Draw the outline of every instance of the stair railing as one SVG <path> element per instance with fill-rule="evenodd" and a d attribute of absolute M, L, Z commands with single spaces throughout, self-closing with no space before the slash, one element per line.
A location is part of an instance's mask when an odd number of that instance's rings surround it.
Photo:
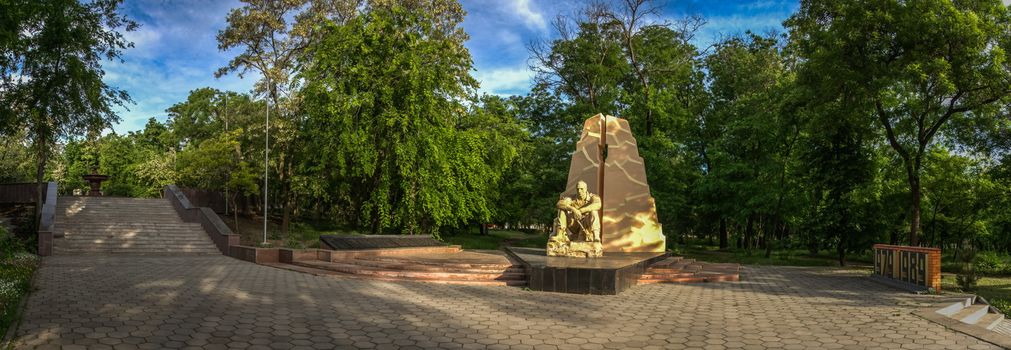
<path fill-rule="evenodd" d="M 45 198 L 41 210 L 41 215 L 38 227 L 37 235 L 38 247 L 38 255 L 43 256 L 51 256 L 53 248 L 53 240 L 55 224 L 55 218 L 57 199 L 57 182 L 48 182 L 45 194 Z"/>
<path fill-rule="evenodd" d="M 233 233 L 230 229 L 213 210 L 207 207 L 197 207 L 193 205 L 182 191 L 175 185 L 167 185 L 164 190 L 164 195 L 173 205 L 176 211 L 185 222 L 200 223 L 204 230 L 212 240 L 223 255 L 229 255 L 229 246 L 235 245 L 239 245 L 239 235 Z"/>

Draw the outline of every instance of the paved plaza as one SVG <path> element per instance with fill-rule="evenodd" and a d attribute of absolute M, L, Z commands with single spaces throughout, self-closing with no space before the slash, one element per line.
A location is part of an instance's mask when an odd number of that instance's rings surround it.
<path fill-rule="evenodd" d="M 289 349 L 382 348 L 621 349 L 635 348 L 674 349 L 832 349 L 990 349 L 994 346 L 911 315 L 911 311 L 936 298 L 906 294 L 871 282 L 858 272 L 827 268 L 743 267 L 740 282 L 697 284 L 660 284 L 639 286 L 615 297 L 532 292 L 513 287 L 478 287 L 317 276 L 258 265 L 221 256 L 58 256 L 46 258 L 34 281 L 37 288 L 28 300 L 23 320 L 17 332 L 17 348 L 110 349 Z"/>

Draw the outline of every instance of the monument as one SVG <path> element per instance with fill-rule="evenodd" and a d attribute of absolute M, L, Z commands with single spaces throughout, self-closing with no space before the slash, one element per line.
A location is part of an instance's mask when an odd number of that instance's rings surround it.
<path fill-rule="evenodd" d="M 666 248 L 661 226 L 657 218 L 654 199 L 650 194 L 643 160 L 639 155 L 636 141 L 626 119 L 598 114 L 584 122 L 582 133 L 572 157 L 566 190 L 557 205 L 559 211 L 547 249 L 547 256 L 598 257 L 609 252 L 663 252 Z M 570 198 L 565 193 L 575 193 Z"/>
<path fill-rule="evenodd" d="M 555 205 L 557 212 L 546 249 L 507 247 L 506 252 L 523 265 L 527 276 L 528 287 L 532 290 L 584 294 L 617 294 L 635 285 L 650 266 L 667 258 L 665 240 L 648 184 L 643 160 L 639 155 L 636 141 L 626 120 L 599 114 L 585 121 L 580 138 L 572 155 L 566 188 Z"/>

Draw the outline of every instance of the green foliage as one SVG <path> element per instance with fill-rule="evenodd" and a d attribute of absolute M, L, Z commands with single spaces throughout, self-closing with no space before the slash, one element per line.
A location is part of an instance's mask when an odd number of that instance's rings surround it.
<path fill-rule="evenodd" d="M 1009 264 L 1009 258 L 1006 254 L 1002 255 L 996 252 L 990 251 L 985 252 L 979 252 L 976 256 L 975 260 L 973 263 L 973 269 L 977 272 L 984 275 L 1011 275 L 1011 264 Z"/>
<path fill-rule="evenodd" d="M 83 2 L 76 0 L 39 1 L 9 0 L 2 4 L 6 19 L 0 44 L 4 47 L 0 66 L 0 130 L 22 130 L 30 141 L 36 164 L 35 180 L 41 185 L 46 168 L 57 143 L 65 138 L 89 132 L 96 133 L 120 119 L 112 110 L 130 100 L 126 92 L 107 85 L 103 80 L 102 62 L 120 58 L 122 51 L 131 45 L 117 29 L 134 30 L 138 25 L 117 12 L 120 0 L 99 0 Z"/>
<path fill-rule="evenodd" d="M 897 2 L 885 0 L 839 1 L 812 0 L 802 1 L 800 11 L 786 22 L 801 57 L 805 59 L 802 78 L 806 85 L 817 92 L 819 98 L 829 103 L 845 101 L 844 107 L 854 113 L 871 116 L 900 160 L 910 191 L 910 219 L 909 242 L 918 245 L 921 219 L 921 181 L 924 159 L 940 134 L 955 142 L 959 133 L 946 133 L 952 119 L 968 119 L 987 124 L 1003 115 L 1001 106 L 1011 95 L 1006 87 L 1011 81 L 1011 68 L 1007 65 L 1009 53 L 1007 27 L 1011 20 L 1011 11 L 998 0 L 958 2 L 940 0 Z"/>
<path fill-rule="evenodd" d="M 314 169 L 324 178 L 337 179 L 347 187 L 338 188 L 345 197 L 336 200 L 350 201 L 361 217 L 361 225 L 370 227 L 373 234 L 393 229 L 406 233 L 434 233 L 440 226 L 463 224 L 472 219 L 489 220 L 493 206 L 489 194 L 493 192 L 505 167 L 511 163 L 516 151 L 510 140 L 519 129 L 509 126 L 509 117 L 486 112 L 468 113 L 461 102 L 467 99 L 477 84 L 469 74 L 472 62 L 463 43 L 467 35 L 458 27 L 463 11 L 456 2 L 438 1 L 427 7 L 414 9 L 401 6 L 376 4 L 367 12 L 353 18 L 344 25 L 331 23 L 324 38 L 313 50 L 315 55 L 303 74 L 305 107 L 310 117 L 304 132 L 312 149 L 317 150 Z"/>
<path fill-rule="evenodd" d="M 40 260 L 38 256 L 26 252 L 22 242 L 8 233 L 0 225 L 0 253 L 2 257 L 0 261 L 0 330 L 6 331 L 16 319 L 20 302 L 31 290 L 31 279 L 39 264 Z"/>
<path fill-rule="evenodd" d="M 168 109 L 166 122 L 151 119 L 141 132 L 102 134 L 100 129 L 114 119 L 107 107 L 126 100 L 125 93 L 101 84 L 97 54 L 117 56 L 125 43 L 115 30 L 132 24 L 114 13 L 118 2 L 0 0 L 0 60 L 0 132 L 0 181 L 28 181 L 42 165 L 64 194 L 87 186 L 80 177 L 95 168 L 111 177 L 103 189 L 111 195 L 156 196 L 167 183 L 227 192 L 236 224 L 242 214 L 280 218 L 275 236 L 291 247 L 315 243 L 320 234 L 427 233 L 472 247 L 494 248 L 503 244 L 543 246 L 543 237 L 509 238 L 458 233 L 488 222 L 542 232 L 553 221 L 558 194 L 564 190 L 570 159 L 584 120 L 598 112 L 626 118 L 633 129 L 669 247 L 680 249 L 687 242 L 720 247 L 720 251 L 686 248 L 704 259 L 818 265 L 864 259 L 872 243 L 922 244 L 953 252 L 967 246 L 983 251 L 973 265 L 946 260 L 945 269 L 993 275 L 1009 273 L 1007 254 L 1011 249 L 1011 125 L 1004 117 L 1011 79 L 1008 67 L 1008 9 L 995 0 L 964 1 L 804 0 L 783 34 L 730 36 L 703 50 L 692 44 L 701 19 L 662 18 L 649 1 L 593 3 L 558 21 L 558 32 L 532 49 L 536 85 L 524 96 L 478 96 L 462 27 L 464 13 L 457 1 L 245 0 L 226 17 L 227 27 L 217 34 L 220 48 L 237 54 L 218 74 L 255 72 L 261 77 L 250 95 L 201 87 Z M 28 57 L 49 64 L 63 57 L 69 64 L 38 67 L 53 79 L 21 81 Z M 108 15 L 103 28 L 65 20 L 73 14 L 89 18 L 96 13 Z M 71 96 L 66 88 L 46 92 L 38 84 L 71 81 L 85 94 Z M 270 208 L 263 209 L 260 185 L 267 179 Z M 108 39 L 98 43 L 85 41 L 89 31 Z M 269 131 L 271 148 L 266 161 L 264 143 Z"/>

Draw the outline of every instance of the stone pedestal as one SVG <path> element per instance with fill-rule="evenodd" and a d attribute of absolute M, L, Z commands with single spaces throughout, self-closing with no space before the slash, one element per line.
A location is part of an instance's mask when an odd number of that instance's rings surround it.
<path fill-rule="evenodd" d="M 83 179 L 89 182 L 90 187 L 90 191 L 88 192 L 88 196 L 102 196 L 101 187 L 101 183 L 110 177 L 106 175 L 99 175 L 93 172 L 92 174 L 82 176 Z"/>

